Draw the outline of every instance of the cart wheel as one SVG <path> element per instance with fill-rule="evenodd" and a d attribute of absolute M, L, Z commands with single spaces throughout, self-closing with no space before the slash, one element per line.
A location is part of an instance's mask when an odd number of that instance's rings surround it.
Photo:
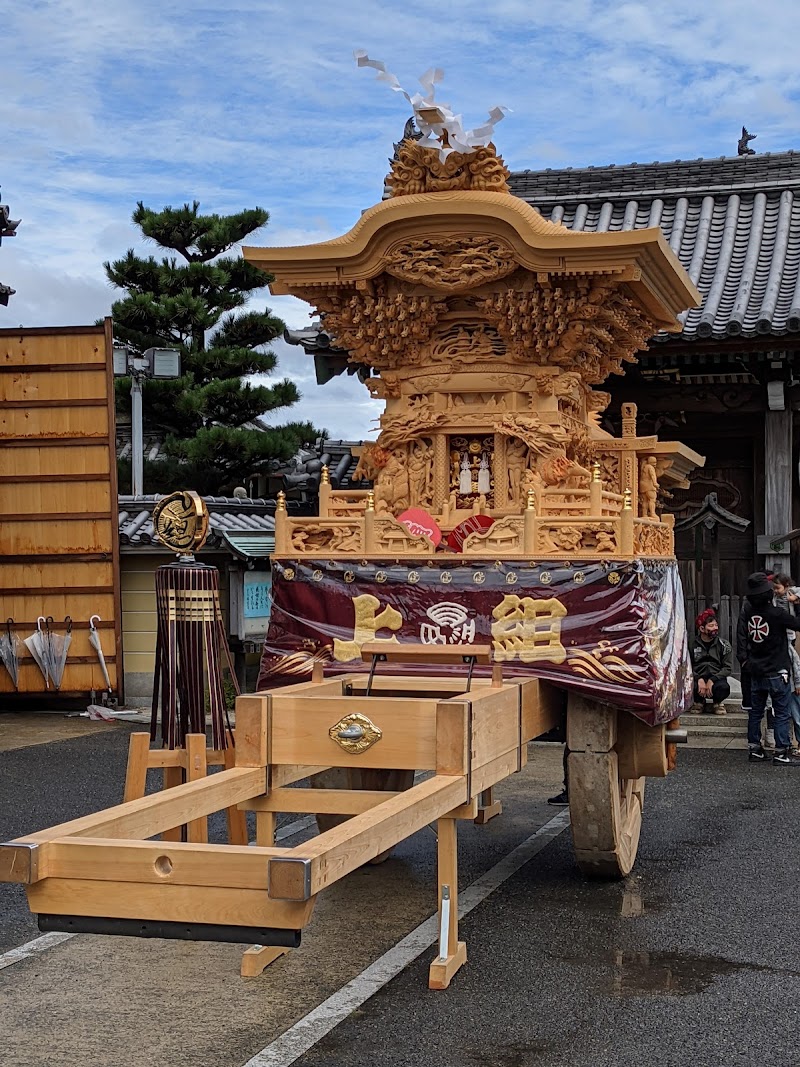
<path fill-rule="evenodd" d="M 636 858 L 641 828 L 645 778 L 623 778 L 620 771 L 619 758 L 613 747 L 616 741 L 616 709 L 581 699 L 570 701 L 568 726 L 570 739 L 569 772 L 570 815 L 576 860 L 581 871 L 590 878 L 619 879 L 630 873 Z"/>

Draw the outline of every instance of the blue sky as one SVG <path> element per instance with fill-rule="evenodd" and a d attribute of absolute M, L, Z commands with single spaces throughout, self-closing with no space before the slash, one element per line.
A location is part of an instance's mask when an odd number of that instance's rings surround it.
<path fill-rule="evenodd" d="M 17 236 L 0 247 L 0 280 L 18 290 L 7 308 L 0 307 L 0 326 L 70 325 L 90 322 L 107 313 L 115 294 L 105 281 L 101 263 L 138 245 L 129 217 L 137 199 L 154 208 L 198 198 L 208 211 L 226 212 L 258 204 L 271 212 L 271 222 L 250 243 L 283 245 L 326 239 L 350 229 L 362 211 L 380 198 L 390 152 L 409 113 L 403 99 L 353 62 L 353 48 L 364 48 L 396 73 L 407 90 L 416 92 L 418 75 L 434 64 L 446 70 L 438 97 L 464 113 L 466 126 L 478 125 L 495 103 L 513 110 L 497 129 L 496 144 L 512 170 L 733 155 L 742 123 L 759 136 L 752 146 L 761 152 L 800 148 L 800 65 L 797 61 L 796 4 L 774 0 L 727 0 L 613 3 L 608 0 L 464 0 L 460 2 L 276 0 L 183 4 L 170 0 L 60 0 L 7 0 L 3 7 L 3 56 L 0 64 L 1 192 L 14 217 L 24 219 Z M 333 436 L 366 436 L 378 408 L 351 378 L 318 388 L 303 353 L 279 343 L 280 373 L 296 378 L 304 397 L 293 413 L 327 427 Z M 308 308 L 291 298 L 270 298 L 266 292 L 258 297 L 294 327 L 308 323 Z"/>

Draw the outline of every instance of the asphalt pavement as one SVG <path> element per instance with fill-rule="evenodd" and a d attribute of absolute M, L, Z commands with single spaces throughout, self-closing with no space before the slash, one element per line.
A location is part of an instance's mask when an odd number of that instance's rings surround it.
<path fill-rule="evenodd" d="M 682 750 L 679 770 L 664 781 L 648 781 L 641 847 L 634 874 L 620 884 L 591 883 L 582 878 L 572 863 L 569 829 L 543 842 L 541 850 L 461 920 L 460 937 L 468 943 L 468 962 L 445 992 L 428 991 L 426 974 L 435 950 L 427 949 L 294 1062 L 300 1067 L 385 1067 L 434 1064 L 438 1067 L 575 1067 L 753 1064 L 780 1067 L 800 1064 L 797 1013 L 800 973 L 796 936 L 800 769 L 747 764 L 746 752 L 727 750 Z M 80 936 L 0 969 L 0 1027 L 3 1067 L 118 1067 L 183 1067 L 268 1067 L 281 1062 L 275 1042 L 303 1026 L 305 1019 L 422 923 L 435 908 L 433 835 L 426 829 L 398 848 L 387 864 L 361 869 L 323 895 L 301 949 L 276 962 L 257 980 L 238 977 L 240 947 Z M 118 727 L 60 741 L 0 751 L 0 840 L 8 839 L 119 801 L 129 728 Z M 530 766 L 501 787 L 505 812 L 483 828 L 463 823 L 460 833 L 461 886 L 482 878 L 556 813 L 544 803 L 559 781 L 560 749 L 532 745 Z M 39 937 L 19 886 L 0 886 L 0 954 Z"/>

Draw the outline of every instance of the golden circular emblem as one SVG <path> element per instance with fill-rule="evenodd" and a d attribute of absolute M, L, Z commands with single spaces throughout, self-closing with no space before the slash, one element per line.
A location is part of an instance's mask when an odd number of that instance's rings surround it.
<path fill-rule="evenodd" d="M 293 568 L 288 567 L 283 569 L 283 578 L 289 581 L 293 580 L 295 576 L 295 572 Z"/>
<path fill-rule="evenodd" d="M 164 497 L 154 507 L 152 520 L 157 540 L 180 555 L 190 554 L 200 549 L 205 542 L 208 533 L 209 519 L 208 511 L 202 498 L 195 491 L 179 491 Z"/>
<path fill-rule="evenodd" d="M 584 572 L 578 571 L 573 575 L 573 581 L 577 584 L 583 584 L 585 580 L 586 576 Z"/>
<path fill-rule="evenodd" d="M 518 580 L 518 577 L 516 573 L 512 571 L 507 573 L 505 578 L 506 584 L 516 584 Z"/>
<path fill-rule="evenodd" d="M 416 571 L 413 570 L 408 573 L 407 581 L 412 584 L 416 584 L 420 579 L 420 574 Z"/>
<path fill-rule="evenodd" d="M 485 573 L 478 571 L 473 574 L 473 582 L 476 584 L 483 584 L 485 581 Z"/>
<path fill-rule="evenodd" d="M 610 584 L 615 585 L 620 583 L 621 577 L 619 573 L 615 571 L 611 571 L 608 575 L 607 579 Z"/>
<path fill-rule="evenodd" d="M 450 584 L 452 581 L 452 574 L 448 571 L 443 571 L 440 576 L 440 581 L 444 584 Z"/>
<path fill-rule="evenodd" d="M 382 584 L 386 582 L 388 576 L 385 571 L 378 571 L 375 576 L 376 582 Z"/>
<path fill-rule="evenodd" d="M 321 581 L 324 576 L 322 570 L 317 569 L 312 572 L 312 577 L 314 581 Z"/>
<path fill-rule="evenodd" d="M 352 583 L 355 579 L 355 573 L 352 571 L 346 571 L 343 576 L 346 583 Z"/>
<path fill-rule="evenodd" d="M 552 575 L 548 572 L 542 572 L 540 575 L 540 580 L 541 584 L 548 585 L 552 582 Z"/>

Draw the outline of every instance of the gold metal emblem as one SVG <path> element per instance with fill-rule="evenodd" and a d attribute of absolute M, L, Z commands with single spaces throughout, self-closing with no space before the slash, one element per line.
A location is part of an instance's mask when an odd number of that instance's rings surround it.
<path fill-rule="evenodd" d="M 507 573 L 505 578 L 506 584 L 512 585 L 517 583 L 518 577 L 515 572 L 512 571 Z"/>
<path fill-rule="evenodd" d="M 321 581 L 324 576 L 322 570 L 317 569 L 312 572 L 312 579 L 315 581 Z"/>
<path fill-rule="evenodd" d="M 611 571 L 608 575 L 607 579 L 610 584 L 615 585 L 620 583 L 621 577 L 619 573 L 615 571 Z"/>
<path fill-rule="evenodd" d="M 343 749 L 350 754 L 358 754 L 367 750 L 382 738 L 382 731 L 367 716 L 360 713 L 355 712 L 344 716 L 329 730 L 329 737 Z"/>
<path fill-rule="evenodd" d="M 346 571 L 343 576 L 346 583 L 352 583 L 355 579 L 355 573 L 352 571 Z"/>
<path fill-rule="evenodd" d="M 573 581 L 577 584 L 584 584 L 586 576 L 584 572 L 578 571 L 573 575 Z"/>
<path fill-rule="evenodd" d="M 295 576 L 295 572 L 293 568 L 288 567 L 283 570 L 283 578 L 289 581 L 293 580 Z"/>
<path fill-rule="evenodd" d="M 388 576 L 386 572 L 381 570 L 376 573 L 375 578 L 376 582 L 382 584 L 386 582 Z"/>
<path fill-rule="evenodd" d="M 179 555 L 187 555 L 198 551 L 205 542 L 208 533 L 209 519 L 208 511 L 202 498 L 195 491 L 178 491 L 162 498 L 153 509 L 153 522 L 156 539 Z"/>
<path fill-rule="evenodd" d="M 549 585 L 552 580 L 552 575 L 548 572 L 542 572 L 540 575 L 540 582 L 545 585 Z"/>
<path fill-rule="evenodd" d="M 407 580 L 410 584 L 414 584 L 418 583 L 420 579 L 420 574 L 416 571 L 413 570 L 408 572 Z"/>
<path fill-rule="evenodd" d="M 452 581 L 452 574 L 448 571 L 443 571 L 440 576 L 441 583 L 446 584 L 450 584 Z"/>
<path fill-rule="evenodd" d="M 483 584 L 485 581 L 485 573 L 478 571 L 473 574 L 473 582 L 476 584 Z"/>

